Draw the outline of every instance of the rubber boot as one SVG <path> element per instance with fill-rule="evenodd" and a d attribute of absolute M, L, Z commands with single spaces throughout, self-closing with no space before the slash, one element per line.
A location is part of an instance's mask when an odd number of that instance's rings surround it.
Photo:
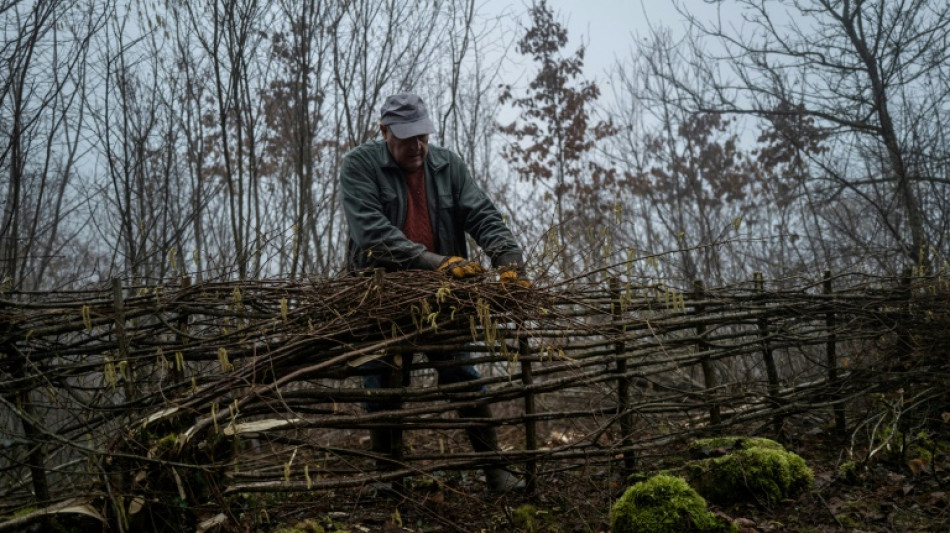
<path fill-rule="evenodd" d="M 526 487 L 525 481 L 513 474 L 503 467 L 485 467 L 484 472 L 486 479 L 486 485 L 489 492 L 499 494 L 514 491 L 523 491 Z"/>
<path fill-rule="evenodd" d="M 524 490 L 525 482 L 500 465 L 489 465 L 483 469 L 485 476 L 488 491 L 494 493 L 503 493 L 515 490 Z M 472 447 L 475 452 L 490 452 L 499 450 L 497 433 L 494 427 L 488 425 L 465 428 Z M 480 405 L 475 407 L 459 409 L 459 415 L 465 418 L 477 418 L 492 419 L 490 405 Z"/>
<path fill-rule="evenodd" d="M 399 431 L 389 428 L 375 428 L 370 430 L 370 451 L 377 455 L 382 456 L 387 458 L 376 458 L 376 469 L 381 472 L 391 471 L 396 469 L 396 464 L 393 460 L 393 431 Z M 384 481 L 377 481 L 372 483 L 367 487 L 373 495 L 380 496 L 389 496 L 395 494 L 395 489 L 392 482 Z"/>

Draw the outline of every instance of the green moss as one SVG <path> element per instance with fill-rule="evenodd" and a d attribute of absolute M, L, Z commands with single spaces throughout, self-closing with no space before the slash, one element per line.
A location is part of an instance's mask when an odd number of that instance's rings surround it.
<path fill-rule="evenodd" d="M 929 467 L 935 459 L 935 455 L 946 454 L 950 451 L 950 444 L 944 441 L 934 440 L 932 434 L 925 430 L 912 435 L 903 433 L 892 428 L 886 428 L 879 431 L 878 441 L 885 444 L 883 448 L 884 452 L 883 457 L 892 462 L 908 466 L 914 474 L 918 474 L 921 470 Z"/>
<path fill-rule="evenodd" d="M 811 487 L 813 480 L 813 473 L 802 458 L 795 454 L 787 451 L 765 448 L 751 448 L 737 451 L 722 457 L 699 460 L 685 466 L 690 481 L 700 494 L 717 503 L 728 504 L 751 497 L 761 502 L 775 502 L 795 496 Z"/>
<path fill-rule="evenodd" d="M 512 515 L 512 524 L 516 527 L 525 531 L 528 533 L 535 533 L 535 518 L 537 514 L 537 509 L 532 505 L 528 504 L 524 504 L 515 509 Z"/>
<path fill-rule="evenodd" d="M 933 455 L 929 448 L 926 448 L 915 443 L 908 446 L 906 454 L 908 461 L 920 461 L 926 464 L 933 462 Z"/>
<path fill-rule="evenodd" d="M 860 524 L 855 520 L 847 513 L 840 513 L 835 515 L 835 519 L 841 524 L 841 526 L 850 530 L 859 528 Z"/>
<path fill-rule="evenodd" d="M 524 504 L 515 509 L 511 516 L 511 523 L 519 530 L 528 533 L 558 533 L 561 527 L 556 516 L 552 513 L 543 509 L 539 509 L 530 504 Z"/>
<path fill-rule="evenodd" d="M 171 433 L 166 435 L 157 441 L 156 442 L 152 451 L 152 456 L 157 457 L 162 457 L 168 452 L 173 451 L 177 446 L 179 441 L 177 434 Z"/>
<path fill-rule="evenodd" d="M 780 450 L 784 451 L 785 449 L 781 444 L 773 440 L 765 438 L 736 436 L 730 436 L 726 437 L 718 437 L 702 439 L 697 439 L 689 444 L 688 449 L 690 456 L 694 458 L 704 458 L 714 456 L 719 456 L 736 451 L 757 448 Z"/>
<path fill-rule="evenodd" d="M 611 532 L 616 533 L 630 533 L 647 532 L 660 533 L 719 532 L 734 532 L 738 530 L 735 526 L 720 519 L 706 509 L 706 501 L 681 478 L 667 475 L 657 475 L 646 481 L 632 485 L 615 503 L 610 512 Z"/>
<path fill-rule="evenodd" d="M 938 450 L 938 447 L 927 431 L 920 431 L 914 438 L 910 439 L 907 445 L 906 458 L 908 461 L 915 460 L 928 464 L 933 461 L 933 452 Z"/>
<path fill-rule="evenodd" d="M 34 506 L 30 506 L 18 510 L 11 516 L 14 518 L 18 518 L 35 512 L 38 508 Z"/>
<path fill-rule="evenodd" d="M 845 461 L 838 466 L 837 473 L 840 478 L 847 483 L 852 484 L 856 484 L 860 479 L 857 464 L 852 461 Z"/>

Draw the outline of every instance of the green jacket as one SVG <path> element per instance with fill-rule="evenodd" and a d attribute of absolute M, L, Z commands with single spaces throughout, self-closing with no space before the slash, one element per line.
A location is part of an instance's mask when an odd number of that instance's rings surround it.
<path fill-rule="evenodd" d="M 407 214 L 407 186 L 401 170 L 396 164 L 383 141 L 375 140 L 363 144 L 344 155 L 340 177 L 343 207 L 348 226 L 349 237 L 347 263 L 350 270 L 379 267 L 389 270 L 410 269 L 435 269 L 439 264 L 432 254 L 427 253 L 423 245 L 408 240 L 401 230 Z M 490 258 L 494 267 L 522 264 L 522 251 L 495 206 L 471 178 L 466 166 L 459 156 L 446 149 L 430 145 L 425 165 L 426 189 L 430 220 L 436 248 L 433 252 L 442 256 L 469 257 L 465 234 L 469 234 Z"/>

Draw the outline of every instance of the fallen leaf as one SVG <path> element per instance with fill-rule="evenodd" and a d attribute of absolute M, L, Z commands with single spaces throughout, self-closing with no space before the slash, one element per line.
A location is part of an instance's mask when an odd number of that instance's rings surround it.
<path fill-rule="evenodd" d="M 887 481 L 891 483 L 899 483 L 903 482 L 906 476 L 895 472 L 887 472 L 886 477 L 887 475 Z"/>
<path fill-rule="evenodd" d="M 136 514 L 141 511 L 145 504 L 145 499 L 141 496 L 136 496 L 129 504 L 128 514 L 132 515 Z"/>
<path fill-rule="evenodd" d="M 219 527 L 227 522 L 227 517 L 224 513 L 220 513 L 208 519 L 203 521 L 197 525 L 196 532 L 199 533 L 204 533 L 215 528 Z"/>
<path fill-rule="evenodd" d="M 918 458 L 914 458 L 909 460 L 907 464 L 914 476 L 918 476 L 922 473 L 929 472 L 929 466 L 927 462 L 922 459 Z"/>
<path fill-rule="evenodd" d="M 742 528 L 752 528 L 756 527 L 756 522 L 750 519 L 743 517 L 739 517 L 734 520 L 734 523 L 738 526 Z"/>
<path fill-rule="evenodd" d="M 940 491 L 936 492 L 932 492 L 927 495 L 925 499 L 925 504 L 932 507 L 944 507 L 948 504 L 948 500 L 947 493 Z"/>

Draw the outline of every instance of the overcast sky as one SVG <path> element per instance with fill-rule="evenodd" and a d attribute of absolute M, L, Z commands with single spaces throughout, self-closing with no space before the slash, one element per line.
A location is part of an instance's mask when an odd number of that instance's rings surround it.
<path fill-rule="evenodd" d="M 572 52 L 584 41 L 587 45 L 587 53 L 585 57 L 585 67 L 588 77 L 595 77 L 600 84 L 606 80 L 606 73 L 614 64 L 617 59 L 625 57 L 629 53 L 634 36 L 645 36 L 651 27 L 664 27 L 679 32 L 684 26 L 684 21 L 671 0 L 548 0 L 548 4 L 555 13 L 557 21 L 567 25 L 569 42 L 567 51 Z M 506 13 L 512 16 L 521 16 L 521 25 L 529 24 L 526 12 L 531 0 L 485 0 L 481 11 L 486 14 Z M 686 6 L 694 16 L 705 19 L 717 16 L 717 9 L 702 0 L 680 0 L 680 4 Z"/>

